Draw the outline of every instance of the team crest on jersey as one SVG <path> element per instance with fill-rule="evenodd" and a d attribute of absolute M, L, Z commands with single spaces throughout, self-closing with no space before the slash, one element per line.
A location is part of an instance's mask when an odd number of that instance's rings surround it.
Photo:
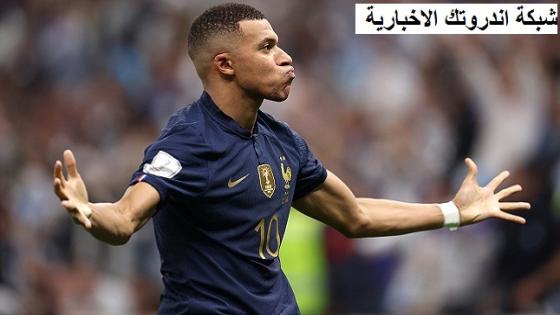
<path fill-rule="evenodd" d="M 290 183 L 292 176 L 292 174 L 290 166 L 284 167 L 284 161 L 286 161 L 286 157 L 282 156 L 280 158 L 281 162 L 281 170 L 283 178 L 285 182 L 284 188 L 287 190 L 291 189 L 290 188 Z"/>
<path fill-rule="evenodd" d="M 261 189 L 265 195 L 269 198 L 271 198 L 274 193 L 275 189 L 275 181 L 271 166 L 268 164 L 263 164 L 258 166 L 259 181 L 260 183 Z"/>

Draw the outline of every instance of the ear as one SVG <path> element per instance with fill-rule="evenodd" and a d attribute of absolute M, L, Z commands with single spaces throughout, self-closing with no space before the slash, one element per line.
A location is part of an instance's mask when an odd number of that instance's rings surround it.
<path fill-rule="evenodd" d="M 232 76 L 236 73 L 235 72 L 232 66 L 232 62 L 228 53 L 220 53 L 215 56 L 213 60 L 214 65 L 219 72 L 223 75 Z"/>

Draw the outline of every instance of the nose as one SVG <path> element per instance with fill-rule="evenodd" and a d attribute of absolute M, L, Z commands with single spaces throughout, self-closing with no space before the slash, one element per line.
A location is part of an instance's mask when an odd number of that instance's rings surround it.
<path fill-rule="evenodd" d="M 278 46 L 279 52 L 278 61 L 278 65 L 283 66 L 291 66 L 292 64 L 292 59 L 290 55 L 280 48 Z"/>

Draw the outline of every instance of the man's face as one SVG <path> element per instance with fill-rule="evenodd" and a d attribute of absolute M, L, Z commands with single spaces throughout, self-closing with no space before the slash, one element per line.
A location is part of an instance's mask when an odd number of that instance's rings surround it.
<path fill-rule="evenodd" d="M 283 101 L 288 97 L 291 83 L 295 76 L 291 57 L 278 46 L 278 36 L 273 30 L 269 22 L 264 20 L 247 20 L 239 22 L 242 35 L 232 54 L 232 67 L 235 71 L 235 75 L 234 79 L 240 87 L 250 95 L 276 101 Z"/>

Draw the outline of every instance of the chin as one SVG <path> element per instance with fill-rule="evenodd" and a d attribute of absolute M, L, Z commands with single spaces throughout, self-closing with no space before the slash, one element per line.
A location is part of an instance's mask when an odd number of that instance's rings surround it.
<path fill-rule="evenodd" d="M 285 96 L 274 95 L 276 96 L 267 97 L 266 99 L 270 100 L 271 101 L 277 102 L 281 102 L 285 101 L 288 97 L 288 94 L 283 95 Z"/>
<path fill-rule="evenodd" d="M 286 100 L 288 98 L 290 91 L 290 86 L 288 85 L 282 90 L 272 94 L 270 96 L 266 97 L 266 99 L 277 102 L 281 102 Z"/>

